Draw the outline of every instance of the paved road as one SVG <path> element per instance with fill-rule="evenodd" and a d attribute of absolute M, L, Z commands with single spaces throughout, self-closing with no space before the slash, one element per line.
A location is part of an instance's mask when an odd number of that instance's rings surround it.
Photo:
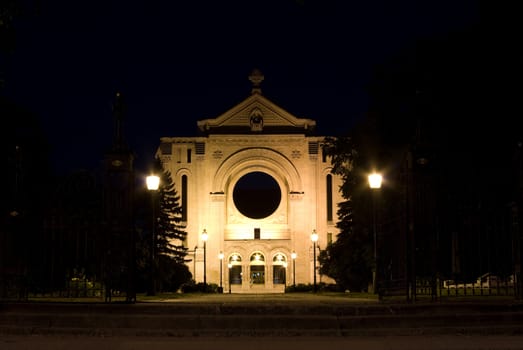
<path fill-rule="evenodd" d="M 228 348 L 236 345 L 227 343 L 227 339 L 242 343 L 253 336 L 260 341 L 253 342 L 250 350 L 255 350 L 259 343 L 268 345 L 274 339 L 282 340 L 290 337 L 298 341 L 290 342 L 290 346 L 300 342 L 306 350 L 310 342 L 302 341 L 303 337 L 315 336 L 324 339 L 338 338 L 332 344 L 341 344 L 363 337 L 368 340 L 381 339 L 385 336 L 399 336 L 398 341 L 412 335 L 420 341 L 444 336 L 459 337 L 449 344 L 482 335 L 479 345 L 488 344 L 485 337 L 504 336 L 517 345 L 523 335 L 523 303 L 510 300 L 495 300 L 404 304 L 382 303 L 372 300 L 354 300 L 350 298 L 327 295 L 298 294 L 294 295 L 208 295 L 133 304 L 30 303 L 16 303 L 0 304 L 0 337 L 15 337 L 20 342 L 47 336 L 47 342 L 64 337 L 75 336 L 83 342 L 96 341 L 100 339 L 110 339 L 114 346 L 111 350 L 119 349 L 119 341 L 129 345 L 158 338 L 157 345 L 179 343 L 191 345 L 208 337 L 221 337 L 212 343 Z M 371 350 L 374 346 L 394 344 L 388 341 L 384 343 L 369 343 Z M 0 345 L 12 344 L 7 342 Z"/>
<path fill-rule="evenodd" d="M 132 350 L 229 350 L 242 348 L 252 350 L 316 350 L 320 349 L 337 350 L 347 350 L 351 349 L 362 350 L 393 350 L 397 349 L 406 350 L 413 349 L 436 350 L 472 350 L 508 350 L 523 349 L 523 336 L 446 336 L 416 336 L 352 337 L 313 338 L 301 337 L 277 338 L 250 338 L 246 337 L 224 338 L 164 338 L 110 337 L 109 338 L 68 336 L 0 336 L 0 349 L 5 350 L 72 350 L 119 350 L 123 349 Z"/>

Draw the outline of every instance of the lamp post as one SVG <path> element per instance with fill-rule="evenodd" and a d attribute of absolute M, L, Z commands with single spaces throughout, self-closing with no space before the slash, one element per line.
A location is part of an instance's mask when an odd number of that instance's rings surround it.
<path fill-rule="evenodd" d="M 198 246 L 197 245 L 194 247 L 193 254 L 193 278 L 196 279 L 196 255 Z"/>
<path fill-rule="evenodd" d="M 222 267 L 224 255 L 223 252 L 221 252 L 219 253 L 220 267 L 220 293 L 223 293 L 222 280 Z"/>
<path fill-rule="evenodd" d="M 203 273 L 204 271 L 203 277 L 204 275 L 204 292 L 207 292 L 206 270 L 206 242 L 208 238 L 208 235 L 205 228 L 202 233 L 203 246 L 204 254 L 204 266 Z"/>
<path fill-rule="evenodd" d="M 295 265 L 295 261 L 297 257 L 296 251 L 295 253 L 294 250 L 291 254 L 291 256 L 293 263 L 293 286 L 295 289 L 296 285 L 296 277 L 295 279 L 296 274 Z"/>
<path fill-rule="evenodd" d="M 284 285 L 286 288 L 287 284 L 287 268 L 288 266 L 287 261 L 284 261 L 283 264 L 285 274 L 284 275 Z"/>
<path fill-rule="evenodd" d="M 150 255 L 151 261 L 150 260 L 151 268 L 150 273 L 151 275 L 151 284 L 150 288 L 149 295 L 155 295 L 156 291 L 156 265 L 156 237 L 155 226 L 156 226 L 154 193 L 158 190 L 159 186 L 160 178 L 155 175 L 151 175 L 146 177 L 146 184 L 149 191 L 151 191 L 152 215 L 152 219 L 151 236 L 152 234 Z"/>
<path fill-rule="evenodd" d="M 317 291 L 316 276 L 316 244 L 318 240 L 318 234 L 317 234 L 315 229 L 314 229 L 311 235 L 311 239 L 313 243 L 313 276 L 314 274 L 313 280 L 314 284 L 313 287 L 313 291 L 316 292 Z"/>
<path fill-rule="evenodd" d="M 372 285 L 373 293 L 376 294 L 378 290 L 376 286 L 377 280 L 377 263 L 378 259 L 377 252 L 377 240 L 376 205 L 376 196 L 378 191 L 381 187 L 382 179 L 382 175 L 374 172 L 368 176 L 369 185 L 372 191 L 372 207 L 373 215 L 372 213 L 373 227 L 373 255 L 374 265 L 372 273 Z"/>
<path fill-rule="evenodd" d="M 232 263 L 228 263 L 229 279 L 228 277 L 229 290 L 229 294 L 231 294 L 231 277 Z"/>

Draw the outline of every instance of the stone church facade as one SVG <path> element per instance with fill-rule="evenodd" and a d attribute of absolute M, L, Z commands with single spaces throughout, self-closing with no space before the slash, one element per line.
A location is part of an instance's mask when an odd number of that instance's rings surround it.
<path fill-rule="evenodd" d="M 196 123 L 202 135 L 193 137 L 161 137 L 157 154 L 171 174 L 180 198 L 187 234 L 188 266 L 197 282 L 215 283 L 222 286 L 225 293 L 282 293 L 287 285 L 312 283 L 315 279 L 314 260 L 330 241 L 334 240 L 338 232 L 335 226 L 337 205 L 342 199 L 338 190 L 341 183 L 340 178 L 332 174 L 329 159 L 322 154 L 321 143 L 324 137 L 314 135 L 316 121 L 309 119 L 297 118 L 262 95 L 260 86 L 264 76 L 255 69 L 249 77 L 253 85 L 251 95 L 241 102 L 216 118 L 201 120 Z M 316 282 L 333 282 L 316 272 Z M 318 233 L 318 241 L 314 244 L 310 237 L 313 231 Z M 207 232 L 207 241 L 201 234 Z"/>

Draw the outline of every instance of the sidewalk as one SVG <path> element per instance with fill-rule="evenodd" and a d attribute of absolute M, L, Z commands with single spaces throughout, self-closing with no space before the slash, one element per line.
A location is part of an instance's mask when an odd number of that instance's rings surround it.
<path fill-rule="evenodd" d="M 303 293 L 299 294 L 219 294 L 199 295 L 131 304 L 77 303 L 16 303 L 0 304 L 0 334 L 59 334 L 105 336 L 175 336 L 184 337 L 207 336 L 328 336 L 377 335 L 464 334 L 523 334 L 523 303 L 510 300 L 488 299 L 459 301 L 402 303 L 380 302 L 375 299 L 351 298 L 326 294 Z"/>

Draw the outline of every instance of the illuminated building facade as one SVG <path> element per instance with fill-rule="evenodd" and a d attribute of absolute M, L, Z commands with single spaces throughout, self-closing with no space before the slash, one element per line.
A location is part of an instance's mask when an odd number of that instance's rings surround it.
<path fill-rule="evenodd" d="M 331 165 L 328 158 L 322 154 L 321 144 L 323 137 L 313 135 L 316 124 L 314 120 L 295 117 L 262 95 L 260 85 L 264 77 L 257 69 L 249 77 L 253 85 L 251 95 L 218 117 L 196 122 L 202 135 L 194 137 L 162 137 L 157 154 L 170 172 L 181 199 L 183 218 L 188 235 L 185 243 L 190 252 L 188 258 L 194 259 L 188 265 L 196 281 L 203 281 L 205 275 L 207 283 L 222 284 L 225 292 L 240 293 L 254 293 L 283 292 L 286 285 L 314 283 L 314 272 L 312 232 L 316 230 L 318 237 L 316 257 L 337 234 L 335 225 L 337 204 L 342 200 L 338 190 L 341 183 L 340 178 L 330 173 Z M 205 229 L 208 235 L 204 257 L 202 233 Z M 317 273 L 317 281 L 331 282 Z M 292 256 L 296 257 L 293 265 Z"/>

